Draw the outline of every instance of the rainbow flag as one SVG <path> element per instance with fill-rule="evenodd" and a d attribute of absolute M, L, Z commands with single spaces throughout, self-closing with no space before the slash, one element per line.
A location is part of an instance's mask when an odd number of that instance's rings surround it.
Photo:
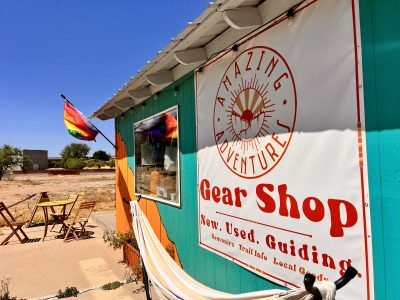
<path fill-rule="evenodd" d="M 177 120 L 172 114 L 167 112 L 167 113 L 151 120 L 146 121 L 139 125 L 141 130 L 140 133 L 145 136 L 161 137 L 164 141 L 169 140 L 177 139 L 178 135 L 178 127 Z"/>
<path fill-rule="evenodd" d="M 165 116 L 166 131 L 164 136 L 164 140 L 166 140 L 177 139 L 178 135 L 178 126 L 177 121 L 173 115 L 169 113 L 166 113 Z"/>
<path fill-rule="evenodd" d="M 98 132 L 84 115 L 80 112 L 67 101 L 66 100 L 64 107 L 64 121 L 68 131 L 72 136 L 78 139 L 83 140 L 88 140 L 86 141 L 94 140 Z"/>

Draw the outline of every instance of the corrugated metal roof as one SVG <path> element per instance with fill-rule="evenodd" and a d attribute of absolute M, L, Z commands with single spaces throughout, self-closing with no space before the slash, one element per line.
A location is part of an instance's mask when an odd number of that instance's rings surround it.
<path fill-rule="evenodd" d="M 204 11 L 193 22 L 189 22 L 184 30 L 177 35 L 171 42 L 140 70 L 97 110 L 90 116 L 105 120 L 112 118 L 137 105 L 169 84 L 171 80 L 176 80 L 199 66 L 215 54 L 227 48 L 263 24 L 267 23 L 293 6 L 304 1 L 296 0 L 219 0 L 210 3 Z M 261 24 L 257 24 L 257 19 L 261 20 Z M 244 13 L 243 8 L 250 8 Z"/>

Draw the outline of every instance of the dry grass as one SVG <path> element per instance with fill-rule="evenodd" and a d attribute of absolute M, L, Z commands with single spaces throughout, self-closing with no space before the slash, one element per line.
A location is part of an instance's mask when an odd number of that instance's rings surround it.
<path fill-rule="evenodd" d="M 115 173 L 96 173 L 88 175 L 59 175 L 55 176 L 41 175 L 15 175 L 11 178 L 0 181 L 0 201 L 2 201 L 8 206 L 21 200 L 32 194 L 46 191 L 48 193 L 50 200 L 66 199 L 69 194 L 81 194 L 80 200 L 96 200 L 96 204 L 95 211 L 100 211 L 113 210 L 115 207 Z M 35 197 L 31 199 L 13 207 L 10 210 L 12 214 L 20 220 L 28 220 L 36 200 Z M 37 222 L 43 221 L 43 214 L 40 209 L 33 220 Z M 4 225 L 4 220 L 0 217 L 0 226 Z"/>

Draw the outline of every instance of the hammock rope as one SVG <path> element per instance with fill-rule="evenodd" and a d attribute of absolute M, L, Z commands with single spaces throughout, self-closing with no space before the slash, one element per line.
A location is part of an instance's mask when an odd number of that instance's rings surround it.
<path fill-rule="evenodd" d="M 130 202 L 133 219 L 133 228 L 139 249 L 143 265 L 146 270 L 148 278 L 160 299 L 178 299 L 191 300 L 196 299 L 203 300 L 249 300 L 253 299 L 262 300 L 272 300 L 276 299 L 285 300 L 305 300 L 312 299 L 313 295 L 309 294 L 304 288 L 289 290 L 274 289 L 238 294 L 231 294 L 215 290 L 204 285 L 191 277 L 171 258 L 158 239 L 146 217 L 140 208 L 137 201 Z M 322 281 L 314 284 L 320 291 L 323 300 L 334 300 L 336 292 L 336 284 L 330 281 Z"/>

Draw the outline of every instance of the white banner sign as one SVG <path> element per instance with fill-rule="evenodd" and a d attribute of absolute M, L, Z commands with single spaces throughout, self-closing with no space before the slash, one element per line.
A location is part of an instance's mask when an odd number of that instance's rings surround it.
<path fill-rule="evenodd" d="M 297 8 L 294 19 L 284 18 L 240 42 L 238 51 L 226 51 L 205 65 L 202 72 L 196 72 L 198 144 L 198 167 L 199 241 L 201 246 L 227 258 L 272 281 L 291 287 L 301 287 L 305 272 L 314 273 L 319 280 L 339 278 L 350 264 L 359 271 L 359 275 L 337 294 L 337 299 L 373 299 L 373 278 L 366 156 L 365 151 L 363 96 L 361 85 L 361 67 L 358 12 L 358 2 L 350 0 L 318 0 L 308 2 Z"/>

